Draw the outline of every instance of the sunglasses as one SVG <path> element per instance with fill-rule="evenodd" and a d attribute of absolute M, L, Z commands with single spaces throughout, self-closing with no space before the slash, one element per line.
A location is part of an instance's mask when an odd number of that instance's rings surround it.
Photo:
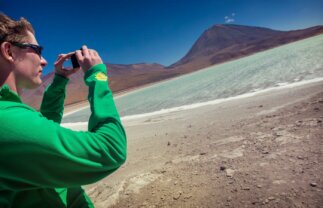
<path fill-rule="evenodd" d="M 42 54 L 43 47 L 41 46 L 29 43 L 12 42 L 10 42 L 11 44 L 20 48 L 30 48 L 37 54 L 38 54 L 41 58 Z"/>

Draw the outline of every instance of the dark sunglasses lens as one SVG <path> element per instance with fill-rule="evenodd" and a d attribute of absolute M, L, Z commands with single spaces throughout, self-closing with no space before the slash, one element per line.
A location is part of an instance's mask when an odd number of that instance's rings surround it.
<path fill-rule="evenodd" d="M 21 48 L 31 48 L 36 53 L 40 56 L 42 56 L 42 50 L 43 50 L 42 46 L 32 44 L 28 43 L 10 42 L 14 45 Z"/>
<path fill-rule="evenodd" d="M 42 47 L 40 46 L 32 45 L 33 50 L 40 56 L 41 56 L 42 51 Z"/>

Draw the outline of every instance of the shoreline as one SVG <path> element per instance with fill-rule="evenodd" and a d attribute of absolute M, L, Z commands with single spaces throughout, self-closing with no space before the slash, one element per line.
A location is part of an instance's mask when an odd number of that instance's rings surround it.
<path fill-rule="evenodd" d="M 247 98 L 259 95 L 273 92 L 281 90 L 288 88 L 299 87 L 301 86 L 314 84 L 318 82 L 323 82 L 323 77 L 321 78 L 316 78 L 314 79 L 297 82 L 292 83 L 288 83 L 284 85 L 280 85 L 273 87 L 268 88 L 252 92 L 245 93 L 240 95 L 225 98 L 221 98 L 204 102 L 199 103 L 194 103 L 192 104 L 169 108 L 156 111 L 147 113 L 131 115 L 122 117 L 124 121 L 125 120 L 128 120 L 135 119 L 152 116 L 156 115 L 160 115 L 169 113 L 181 111 L 185 110 L 189 110 L 206 106 L 219 104 L 223 102 L 227 102 L 233 100 L 237 100 L 245 98 Z"/>
<path fill-rule="evenodd" d="M 300 87 L 308 85 L 310 85 L 318 83 L 323 82 L 323 78 L 319 77 L 314 79 L 301 81 L 292 83 L 288 83 L 284 85 L 277 85 L 277 86 L 264 89 L 235 96 L 226 98 L 222 98 L 201 103 L 196 103 L 182 106 L 165 109 L 148 113 L 147 113 L 125 116 L 121 117 L 122 121 L 143 118 L 156 115 L 161 115 L 185 110 L 189 110 L 206 106 L 219 104 L 223 102 L 228 102 L 228 101 L 240 99 L 247 98 L 259 95 L 273 92 L 286 89 L 287 88 Z M 78 105 L 72 106 L 74 107 L 67 110 L 66 110 L 63 117 L 67 116 L 81 110 L 88 108 L 89 106 L 88 101 L 81 103 Z M 74 125 L 68 125 L 73 123 L 65 123 L 65 125 L 70 126 L 76 126 Z M 86 122 L 79 122 L 83 124 Z M 134 91 L 129 91 L 129 93 L 133 92 Z"/>

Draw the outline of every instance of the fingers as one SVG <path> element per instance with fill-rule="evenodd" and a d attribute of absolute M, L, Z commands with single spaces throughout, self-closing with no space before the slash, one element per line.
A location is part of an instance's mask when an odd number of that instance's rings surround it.
<path fill-rule="evenodd" d="M 81 50 L 76 50 L 75 53 L 76 57 L 79 62 L 83 62 L 84 58 Z"/>
<path fill-rule="evenodd" d="M 82 52 L 84 57 L 89 58 L 90 56 L 89 50 L 86 45 L 83 45 L 82 48 Z"/>
<path fill-rule="evenodd" d="M 60 67 L 64 65 L 62 64 L 74 54 L 74 52 L 71 52 L 67 54 L 60 54 L 58 57 L 58 58 L 54 64 L 55 67 Z"/>
<path fill-rule="evenodd" d="M 102 61 L 101 58 L 95 50 L 89 49 L 88 49 L 86 45 L 82 46 L 82 52 L 81 50 L 77 50 L 75 53 L 79 63 L 83 70 L 86 71 L 93 66 L 103 62 Z"/>
<path fill-rule="evenodd" d="M 97 51 L 90 49 L 85 45 L 83 45 L 81 49 L 83 50 L 76 50 L 75 52 L 71 52 L 67 54 L 60 54 L 54 65 L 56 70 L 62 70 L 64 62 L 68 59 L 75 53 L 77 59 L 83 71 L 86 71 L 91 68 L 91 67 L 101 63 L 103 63 L 101 59 L 101 58 L 97 52 Z"/>

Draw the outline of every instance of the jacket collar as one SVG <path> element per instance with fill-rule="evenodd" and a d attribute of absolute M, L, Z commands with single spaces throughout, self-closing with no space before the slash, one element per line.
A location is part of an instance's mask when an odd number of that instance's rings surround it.
<path fill-rule="evenodd" d="M 5 85 L 3 85 L 0 89 L 0 101 L 10 101 L 15 102 L 22 103 L 22 101 L 18 94 L 17 94 L 10 89 L 6 83 Z"/>

